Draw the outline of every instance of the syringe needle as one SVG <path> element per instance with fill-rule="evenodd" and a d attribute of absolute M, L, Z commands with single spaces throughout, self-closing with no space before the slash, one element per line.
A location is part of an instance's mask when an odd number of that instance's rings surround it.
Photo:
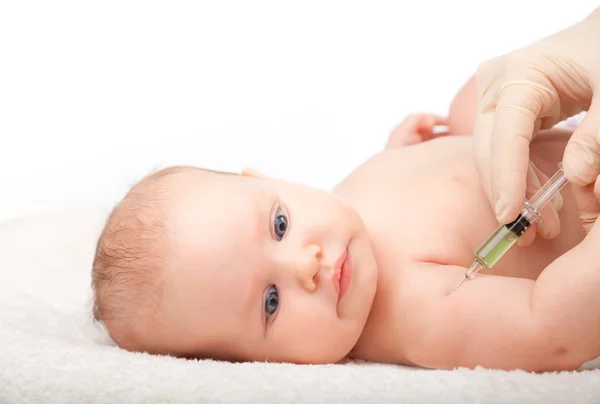
<path fill-rule="evenodd" d="M 469 278 L 465 275 L 464 279 L 457 284 L 457 286 L 447 295 L 449 296 L 453 294 L 453 293 Z"/>
<path fill-rule="evenodd" d="M 475 260 L 471 265 L 468 270 L 466 270 L 464 274 L 465 278 L 447 295 L 449 296 L 453 294 L 467 279 L 472 279 L 475 275 L 476 274 L 484 268 L 484 267 L 479 261 Z"/>

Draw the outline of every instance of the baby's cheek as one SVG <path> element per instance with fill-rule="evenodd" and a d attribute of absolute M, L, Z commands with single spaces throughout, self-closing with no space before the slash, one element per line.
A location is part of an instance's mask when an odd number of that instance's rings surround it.
<path fill-rule="evenodd" d="M 280 323 L 281 331 L 277 336 L 279 348 L 289 352 L 296 352 L 297 355 L 301 355 L 300 360 L 305 360 L 311 358 L 320 362 L 324 359 L 337 356 L 336 352 L 336 346 L 339 345 L 341 332 L 340 325 L 340 321 L 335 315 L 335 311 L 326 310 L 322 307 L 315 307 L 316 305 L 304 303 L 303 307 L 288 313 L 285 322 Z M 286 314 L 283 311 L 279 314 Z"/>

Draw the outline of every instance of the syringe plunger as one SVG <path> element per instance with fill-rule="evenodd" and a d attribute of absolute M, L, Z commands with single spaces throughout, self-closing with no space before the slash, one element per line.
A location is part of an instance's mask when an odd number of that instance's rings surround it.
<path fill-rule="evenodd" d="M 529 206 L 533 209 L 538 211 L 557 194 L 568 182 L 566 178 L 562 169 L 562 164 L 558 163 L 559 169 L 541 188 L 528 202 Z"/>

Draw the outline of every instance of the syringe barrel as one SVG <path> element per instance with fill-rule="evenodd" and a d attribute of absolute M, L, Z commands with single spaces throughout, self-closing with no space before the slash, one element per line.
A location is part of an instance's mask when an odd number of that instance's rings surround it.
<path fill-rule="evenodd" d="M 474 255 L 475 260 L 487 268 L 492 268 L 509 249 L 514 245 L 524 232 L 528 229 L 531 224 L 530 220 L 525 216 L 520 214 L 516 220 L 506 225 L 499 226 L 496 230 L 476 251 Z M 533 215 L 534 218 L 540 217 Z"/>
<path fill-rule="evenodd" d="M 493 267 L 498 261 L 516 242 L 531 225 L 542 220 L 539 210 L 561 190 L 567 182 L 562 169 L 562 165 L 559 162 L 559 169 L 539 191 L 534 196 L 530 201 L 526 202 L 519 215 L 513 222 L 499 226 L 496 230 L 479 248 L 475 253 L 476 262 L 487 268 Z"/>
<path fill-rule="evenodd" d="M 528 202 L 530 207 L 537 211 L 541 210 L 545 204 L 551 200 L 568 182 L 566 178 L 562 169 L 562 164 L 558 163 L 559 169 L 540 189 Z"/>

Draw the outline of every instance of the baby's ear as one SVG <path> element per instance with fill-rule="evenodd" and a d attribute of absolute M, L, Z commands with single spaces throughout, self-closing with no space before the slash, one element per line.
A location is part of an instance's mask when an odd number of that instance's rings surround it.
<path fill-rule="evenodd" d="M 252 168 L 244 168 L 242 171 L 242 175 L 256 178 L 267 178 L 267 176 Z"/>

